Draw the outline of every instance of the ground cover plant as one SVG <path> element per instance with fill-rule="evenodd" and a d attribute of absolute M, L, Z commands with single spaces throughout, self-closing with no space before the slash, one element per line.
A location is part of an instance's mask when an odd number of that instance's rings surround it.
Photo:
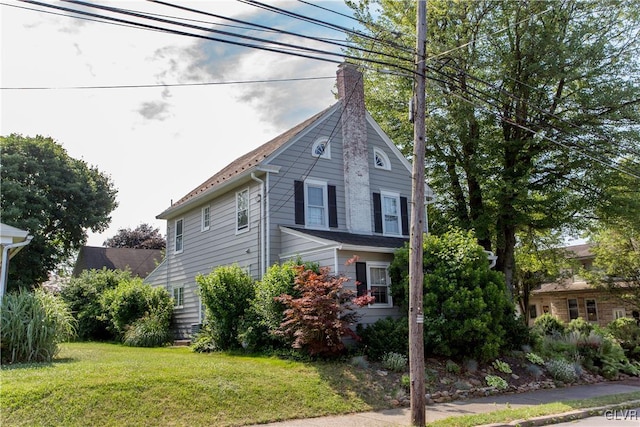
<path fill-rule="evenodd" d="M 206 425 L 225 426 L 261 423 L 278 420 L 383 409 L 390 407 L 388 394 L 393 392 L 374 371 L 342 362 L 300 362 L 272 357 L 237 355 L 221 352 L 202 354 L 191 352 L 187 347 L 138 348 L 102 343 L 66 343 L 53 363 L 16 365 L 1 369 L 0 425 L 128 426 L 157 425 Z"/>

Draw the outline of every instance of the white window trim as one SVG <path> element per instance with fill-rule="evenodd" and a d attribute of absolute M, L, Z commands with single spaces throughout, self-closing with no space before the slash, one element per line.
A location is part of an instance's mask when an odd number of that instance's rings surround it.
<path fill-rule="evenodd" d="M 388 236 L 402 236 L 402 216 L 400 202 L 400 194 L 392 192 L 384 191 L 380 191 L 381 199 L 382 222 L 383 230 L 383 235 Z M 385 197 L 389 198 L 393 198 L 396 200 L 397 208 L 398 228 L 398 232 L 394 233 L 387 231 L 387 227 L 385 217 L 385 205 L 384 201 Z"/>
<path fill-rule="evenodd" d="M 250 227 L 250 208 L 249 204 L 250 200 L 250 190 L 248 187 L 244 189 L 236 192 L 236 200 L 235 198 L 236 204 L 235 216 L 236 230 L 236 234 L 241 234 L 249 231 Z M 239 228 L 238 219 L 238 215 L 239 211 L 238 204 L 240 194 L 245 192 L 247 193 L 247 225 L 240 229 Z"/>
<path fill-rule="evenodd" d="M 184 248 L 184 233 L 185 229 L 184 222 L 184 218 L 179 218 L 174 221 L 174 253 L 179 254 L 183 252 Z M 178 227 L 177 226 L 178 222 L 181 222 L 181 226 L 182 230 L 180 235 L 177 234 Z M 178 244 L 178 237 L 182 238 L 181 239 L 181 245 L 180 249 L 177 248 Z"/>
<path fill-rule="evenodd" d="M 316 140 L 312 145 L 311 153 L 313 157 L 325 159 L 331 159 L 330 143 L 330 139 L 326 137 L 321 137 Z M 324 144 L 324 150 L 322 154 L 317 154 L 316 151 L 317 147 L 321 144 Z"/>
<path fill-rule="evenodd" d="M 378 169 L 387 170 L 391 170 L 391 164 L 389 158 L 386 154 L 385 152 L 378 148 L 374 148 L 373 151 L 373 159 L 374 167 Z M 385 166 L 381 166 L 377 164 L 376 160 L 376 156 L 378 156 L 382 158 L 384 165 Z"/>
<path fill-rule="evenodd" d="M 612 310 L 613 318 L 615 320 L 619 318 L 626 317 L 626 310 L 625 308 L 617 307 Z M 617 317 L 616 317 L 619 312 L 622 315 Z"/>
<path fill-rule="evenodd" d="M 599 315 L 598 306 L 596 298 L 585 298 L 584 302 L 585 306 L 585 316 L 587 321 L 590 322 L 597 322 L 599 319 Z M 588 300 L 589 301 L 593 301 L 594 303 L 596 319 L 594 320 L 589 320 Z"/>
<path fill-rule="evenodd" d="M 312 229 L 329 230 L 328 200 L 328 184 L 326 181 L 322 181 L 313 179 L 306 179 L 304 182 L 304 195 L 305 217 L 305 227 Z M 321 187 L 323 192 L 323 219 L 324 225 L 320 225 L 310 224 L 309 212 L 310 212 L 308 200 L 308 188 L 311 187 Z"/>
<path fill-rule="evenodd" d="M 371 268 L 383 268 L 385 272 L 387 285 L 387 303 L 375 303 L 367 305 L 370 308 L 385 308 L 392 307 L 393 303 L 391 293 L 391 281 L 388 270 L 390 265 L 389 263 L 379 262 L 366 262 L 367 276 L 367 290 L 370 296 L 372 282 L 371 279 Z"/>
<path fill-rule="evenodd" d="M 173 286 L 172 289 L 172 295 L 174 299 L 174 308 L 179 309 L 183 308 L 184 306 L 184 292 L 185 288 L 184 284 L 179 286 Z M 182 304 L 178 304 L 179 300 L 180 299 L 176 299 L 176 291 L 178 291 L 178 294 L 182 293 Z M 181 288 L 181 293 L 180 291 Z"/>
<path fill-rule="evenodd" d="M 208 206 L 204 206 L 201 210 L 201 231 L 207 231 L 210 229 L 211 221 L 211 205 L 206 205 Z M 209 224 L 205 224 L 205 211 L 207 211 L 208 209 L 208 218 Z"/>

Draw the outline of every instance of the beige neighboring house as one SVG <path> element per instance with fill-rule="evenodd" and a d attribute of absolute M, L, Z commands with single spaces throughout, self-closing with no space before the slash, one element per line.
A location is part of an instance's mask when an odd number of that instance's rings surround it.
<path fill-rule="evenodd" d="M 33 237 L 28 232 L 6 224 L 0 223 L 0 292 L 0 299 L 3 297 L 7 287 L 9 261 L 24 247 L 29 244 Z"/>
<path fill-rule="evenodd" d="M 556 282 L 543 284 L 540 288 L 531 292 L 530 305 L 529 325 L 533 325 L 536 318 L 542 314 L 549 313 L 567 323 L 579 317 L 592 323 L 603 326 L 620 317 L 632 317 L 638 320 L 640 315 L 636 309 L 624 304 L 606 292 L 593 287 L 578 275 L 574 273 L 572 277 Z M 573 254 L 571 259 L 578 261 L 581 267 L 587 270 L 592 267 L 594 256 L 591 252 L 589 243 L 565 248 Z"/>

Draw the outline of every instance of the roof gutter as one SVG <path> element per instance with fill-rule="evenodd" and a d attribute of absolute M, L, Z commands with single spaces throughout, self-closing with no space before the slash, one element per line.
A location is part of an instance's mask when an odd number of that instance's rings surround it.
<path fill-rule="evenodd" d="M 2 256 L 2 264 L 0 268 L 1 273 L 0 276 L 0 302 L 4 296 L 7 282 L 8 280 L 8 269 L 9 259 L 14 257 L 22 248 L 30 243 L 33 238 L 31 235 L 27 235 L 25 240 L 21 242 L 9 244 L 4 246 Z"/>
<path fill-rule="evenodd" d="M 266 220 L 265 215 L 266 211 L 265 206 L 265 181 L 259 178 L 255 174 L 255 172 L 251 172 L 251 178 L 260 184 L 260 248 L 261 280 L 264 275 L 266 270 L 266 243 L 265 239 L 266 233 Z"/>

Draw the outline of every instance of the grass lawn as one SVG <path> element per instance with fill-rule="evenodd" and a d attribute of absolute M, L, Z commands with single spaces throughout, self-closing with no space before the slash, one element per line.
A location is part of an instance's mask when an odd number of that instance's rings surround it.
<path fill-rule="evenodd" d="M 388 399 L 383 396 L 394 391 L 375 386 L 368 371 L 340 363 L 306 363 L 267 357 L 193 353 L 185 347 L 147 349 L 97 343 L 70 343 L 62 345 L 62 350 L 53 363 L 3 366 L 0 378 L 0 425 L 110 426 L 185 425 L 234 426 L 297 418 L 382 409 L 388 407 Z"/>

